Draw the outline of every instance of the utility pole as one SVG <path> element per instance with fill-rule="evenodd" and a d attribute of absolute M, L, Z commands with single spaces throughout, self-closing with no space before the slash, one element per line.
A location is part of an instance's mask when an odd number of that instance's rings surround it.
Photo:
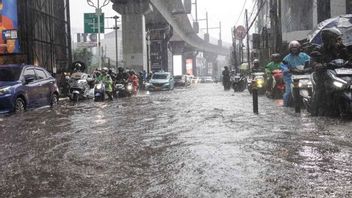
<path fill-rule="evenodd" d="M 117 73 L 117 71 L 119 66 L 118 64 L 119 60 L 118 55 L 118 29 L 121 29 L 117 26 L 117 22 L 120 17 L 116 15 L 112 17 L 105 17 L 107 18 L 111 18 L 115 20 L 115 26 L 112 28 L 105 28 L 108 29 L 114 29 L 115 31 L 115 51 L 116 63 L 115 68 Z"/>
<path fill-rule="evenodd" d="M 100 17 L 102 13 L 102 8 L 109 4 L 110 0 L 104 0 L 103 5 L 100 5 L 100 0 L 97 0 L 97 4 L 95 4 L 94 5 L 93 0 L 87 0 L 88 5 L 92 7 L 96 8 L 96 13 L 98 20 L 98 38 L 97 42 L 98 54 L 98 68 L 101 69 L 101 64 L 102 60 L 101 55 L 101 43 L 100 39 L 101 27 L 100 29 L 101 24 Z"/>
<path fill-rule="evenodd" d="M 248 11 L 246 8 L 245 12 L 246 18 L 246 22 L 247 38 L 247 59 L 248 65 L 250 70 L 251 68 L 251 61 L 250 54 L 249 39 L 249 31 L 248 27 L 249 29 L 248 22 Z"/>

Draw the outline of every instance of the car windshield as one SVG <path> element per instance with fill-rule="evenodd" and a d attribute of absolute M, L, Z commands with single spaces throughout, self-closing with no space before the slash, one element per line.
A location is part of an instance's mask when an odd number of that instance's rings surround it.
<path fill-rule="evenodd" d="M 174 77 L 177 81 L 178 80 L 182 79 L 182 76 L 176 76 Z"/>
<path fill-rule="evenodd" d="M 166 74 L 154 74 L 152 78 L 153 79 L 167 79 L 168 75 Z"/>
<path fill-rule="evenodd" d="M 21 73 L 21 68 L 15 67 L 1 67 L 0 70 L 0 81 L 16 81 L 18 80 Z"/>

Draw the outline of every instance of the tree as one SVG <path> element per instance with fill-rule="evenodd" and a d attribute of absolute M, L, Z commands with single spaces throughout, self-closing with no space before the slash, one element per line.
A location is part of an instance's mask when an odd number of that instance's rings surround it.
<path fill-rule="evenodd" d="M 91 51 L 90 51 L 86 48 L 79 48 L 75 50 L 73 54 L 74 60 L 75 61 L 80 61 L 84 62 L 87 66 L 91 65 L 93 55 Z"/>

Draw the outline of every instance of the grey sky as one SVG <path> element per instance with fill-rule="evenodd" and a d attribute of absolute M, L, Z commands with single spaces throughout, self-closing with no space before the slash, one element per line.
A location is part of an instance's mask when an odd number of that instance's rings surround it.
<path fill-rule="evenodd" d="M 209 21 L 209 26 L 210 28 L 219 26 L 219 20 L 222 24 L 222 37 L 224 41 L 231 42 L 231 29 L 235 24 L 239 16 L 243 6 L 244 2 L 246 2 L 246 7 L 250 12 L 252 9 L 252 0 L 198 0 L 198 18 L 200 19 L 205 18 L 205 12 L 208 11 Z M 88 5 L 86 0 L 70 0 L 71 12 L 71 21 L 72 33 L 79 33 L 83 32 L 83 13 L 90 12 L 95 12 L 95 8 L 88 6 Z M 117 14 L 112 8 L 112 3 L 111 3 L 102 9 L 106 16 L 113 16 Z M 210 36 L 215 38 L 219 38 L 219 30 L 215 29 L 210 31 Z M 105 25 L 110 27 L 114 25 L 112 20 L 108 20 Z M 244 18 L 242 17 L 237 25 L 244 25 Z M 200 28 L 205 28 L 205 22 L 200 22 Z M 92 2 L 97 2 L 96 0 L 94 1 Z M 112 30 L 107 30 L 108 32 Z M 244 15 L 244 11 L 242 15 Z M 194 13 L 191 14 L 194 15 Z"/>

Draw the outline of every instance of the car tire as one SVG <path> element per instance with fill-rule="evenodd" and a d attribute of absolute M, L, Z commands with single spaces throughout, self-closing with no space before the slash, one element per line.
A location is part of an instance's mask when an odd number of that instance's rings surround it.
<path fill-rule="evenodd" d="M 50 98 L 50 107 L 52 107 L 52 108 L 57 106 L 58 104 L 59 99 L 57 94 L 55 93 L 54 92 Z"/>
<path fill-rule="evenodd" d="M 26 107 L 25 102 L 22 98 L 18 97 L 15 102 L 15 113 L 20 113 L 25 111 Z"/>

